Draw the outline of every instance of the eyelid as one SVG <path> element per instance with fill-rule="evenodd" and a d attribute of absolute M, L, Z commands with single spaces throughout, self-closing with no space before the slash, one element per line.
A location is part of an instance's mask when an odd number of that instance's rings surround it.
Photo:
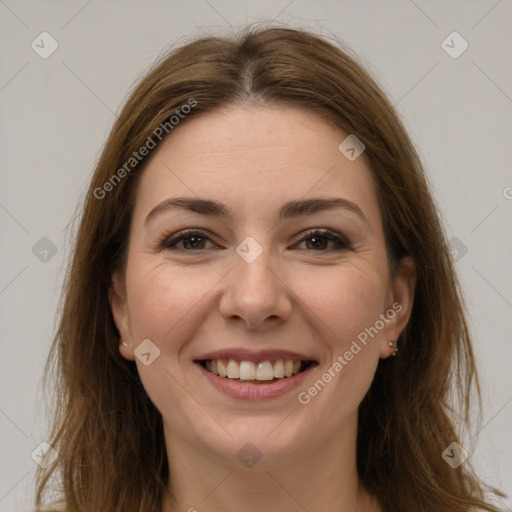
<path fill-rule="evenodd" d="M 201 229 L 193 228 L 189 228 L 177 232 L 173 234 L 169 235 L 164 235 L 159 241 L 157 246 L 161 249 L 172 249 L 175 245 L 183 240 L 191 237 L 196 236 L 203 239 L 211 241 L 211 236 Z M 199 249 L 194 251 L 179 250 L 182 252 L 199 252 L 207 249 Z"/>
<path fill-rule="evenodd" d="M 343 250 L 347 250 L 352 248 L 350 243 L 345 236 L 338 232 L 327 228 L 309 228 L 301 233 L 299 239 L 291 246 L 294 247 L 307 240 L 316 236 L 326 239 L 334 244 L 334 248 L 322 250 L 313 250 L 303 249 L 303 251 L 317 253 L 327 253 L 338 252 Z M 186 239 L 196 236 L 201 239 L 209 241 L 215 244 L 208 233 L 201 228 L 189 228 L 177 232 L 171 235 L 164 235 L 158 243 L 159 250 L 168 250 L 177 251 L 183 253 L 192 253 L 196 252 L 201 253 L 210 249 L 194 249 L 190 250 L 184 249 L 175 249 L 176 245 Z"/>
<path fill-rule="evenodd" d="M 316 236 L 322 237 L 334 243 L 336 247 L 330 250 L 312 251 L 307 252 L 315 252 L 322 253 L 333 252 L 339 250 L 346 249 L 350 248 L 350 244 L 346 237 L 340 233 L 326 228 L 311 228 L 302 233 L 301 233 L 299 241 L 294 245 L 296 245 L 303 242 L 309 238 Z"/>

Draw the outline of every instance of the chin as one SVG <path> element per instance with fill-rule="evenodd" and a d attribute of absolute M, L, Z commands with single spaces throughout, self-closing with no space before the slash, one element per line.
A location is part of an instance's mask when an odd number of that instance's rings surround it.
<path fill-rule="evenodd" d="M 223 423 L 225 430 L 213 421 L 203 427 L 200 431 L 196 431 L 197 439 L 205 450 L 237 469 L 254 468 L 261 470 L 271 468 L 283 463 L 288 457 L 292 457 L 300 448 L 314 443 L 315 424 L 311 424 L 309 429 L 307 425 L 297 423 L 297 418 L 293 418 L 295 412 L 282 411 L 278 416 L 267 415 L 263 416 L 249 415 L 242 417 L 237 417 Z"/>

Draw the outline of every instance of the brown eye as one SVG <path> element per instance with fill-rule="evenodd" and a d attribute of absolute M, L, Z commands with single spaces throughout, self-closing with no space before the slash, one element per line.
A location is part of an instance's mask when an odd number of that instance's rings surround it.
<path fill-rule="evenodd" d="M 300 240 L 299 244 L 306 242 L 306 251 L 321 252 L 326 252 L 350 249 L 350 244 L 342 237 L 331 231 L 324 229 L 314 229 L 307 232 L 304 237 Z M 195 230 L 189 230 L 177 233 L 169 237 L 165 237 L 159 245 L 161 249 L 174 250 L 185 252 L 193 252 L 211 249 L 204 245 L 208 242 L 212 242 L 210 238 L 203 232 Z"/>
<path fill-rule="evenodd" d="M 204 250 L 208 248 L 203 246 L 206 241 L 212 241 L 205 234 L 199 231 L 185 231 L 164 239 L 161 245 L 162 249 L 173 249 L 189 252 L 196 250 Z M 183 241 L 183 246 L 181 247 L 177 246 Z"/>
<path fill-rule="evenodd" d="M 333 250 L 341 250 L 350 248 L 349 244 L 345 239 L 328 230 L 316 229 L 307 232 L 300 242 L 301 243 L 306 242 L 306 247 L 316 252 L 325 252 Z M 328 249 L 329 242 L 334 243 L 334 248 Z M 307 242 L 311 241 L 311 243 Z"/>

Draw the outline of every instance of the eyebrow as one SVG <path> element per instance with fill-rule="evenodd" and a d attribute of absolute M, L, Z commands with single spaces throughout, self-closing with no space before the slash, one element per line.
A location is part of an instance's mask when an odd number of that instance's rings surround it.
<path fill-rule="evenodd" d="M 360 208 L 354 203 L 346 199 L 337 197 L 330 197 L 328 198 L 313 198 L 301 200 L 293 200 L 285 203 L 281 208 L 279 214 L 280 220 L 310 215 L 326 210 L 336 208 L 341 208 L 356 214 L 369 225 L 368 220 Z M 216 201 L 202 198 L 192 197 L 178 197 L 167 199 L 157 205 L 150 211 L 145 220 L 145 224 L 155 217 L 159 214 L 175 208 L 180 208 L 204 215 L 223 219 L 228 217 L 232 214 L 232 210 L 224 204 Z"/>

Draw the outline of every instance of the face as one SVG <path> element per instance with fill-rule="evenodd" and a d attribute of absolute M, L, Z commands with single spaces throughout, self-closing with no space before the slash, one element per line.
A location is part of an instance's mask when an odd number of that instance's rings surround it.
<path fill-rule="evenodd" d="M 364 154 L 351 162 L 337 148 L 348 135 L 312 114 L 296 108 L 232 107 L 189 120 L 173 132 L 156 151 L 140 181 L 132 220 L 126 269 L 114 275 L 109 297 L 115 322 L 126 345 L 119 345 L 122 356 L 136 363 L 145 390 L 163 416 L 166 442 L 190 446 L 204 457 L 217 458 L 241 466 L 237 452 L 249 441 L 263 454 L 262 464 L 328 449 L 347 431 L 354 431 L 358 407 L 372 381 L 379 359 L 389 357 L 394 352 L 387 342 L 397 340 L 409 317 L 413 284 L 413 264 L 405 259 L 396 275 L 390 275 L 383 230 L 374 181 Z M 311 199 L 339 199 L 329 204 Z"/>

